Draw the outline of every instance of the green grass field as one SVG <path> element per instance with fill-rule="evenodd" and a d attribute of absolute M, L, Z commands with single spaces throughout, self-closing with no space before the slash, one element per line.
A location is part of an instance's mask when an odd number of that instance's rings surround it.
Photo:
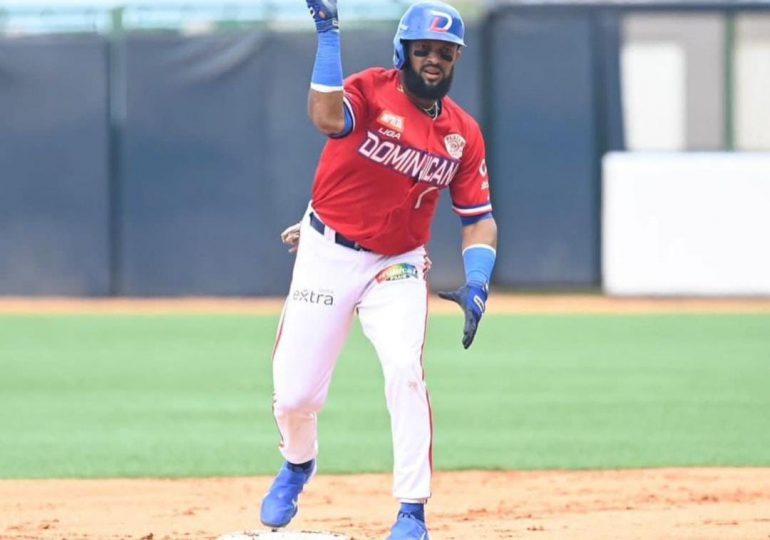
<path fill-rule="evenodd" d="M 435 419 L 435 463 L 438 469 L 493 468 L 509 469 L 598 468 L 713 465 L 770 466 L 770 315 L 499 316 L 487 316 L 470 352 L 460 347 L 461 317 L 436 316 L 431 319 L 426 365 Z M 271 407 L 270 356 L 277 318 L 254 316 L 4 316 L 0 317 L 0 478 L 195 476 L 272 474 L 280 462 Z M 390 437 L 379 366 L 373 350 L 356 327 L 338 366 L 328 405 L 320 418 L 322 472 L 389 471 L 391 466 Z"/>

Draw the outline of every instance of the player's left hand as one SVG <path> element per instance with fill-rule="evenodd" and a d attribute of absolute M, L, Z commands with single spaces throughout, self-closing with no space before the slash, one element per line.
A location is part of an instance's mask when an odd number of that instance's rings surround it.
<path fill-rule="evenodd" d="M 454 291 L 439 291 L 438 294 L 440 298 L 456 302 L 463 310 L 465 317 L 464 333 L 462 343 L 465 349 L 469 348 L 473 341 L 480 321 L 485 310 L 488 293 L 488 286 L 476 283 L 469 283 Z"/>
<path fill-rule="evenodd" d="M 306 3 L 315 23 L 317 32 L 322 33 L 339 28 L 337 4 L 337 0 L 306 0 Z"/>

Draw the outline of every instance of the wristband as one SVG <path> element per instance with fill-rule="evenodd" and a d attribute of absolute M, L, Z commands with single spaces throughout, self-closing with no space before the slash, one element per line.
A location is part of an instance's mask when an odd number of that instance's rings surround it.
<path fill-rule="evenodd" d="M 487 285 L 490 281 L 496 258 L 496 250 L 491 246 L 484 244 L 475 244 L 468 247 L 463 250 L 463 257 L 466 280 L 467 284 L 474 284 L 483 287 Z"/>
<path fill-rule="evenodd" d="M 313 71 L 311 81 L 311 88 L 319 92 L 327 93 L 343 91 L 343 77 L 340 47 L 340 35 L 338 30 L 333 30 L 318 34 L 318 47 Z"/>

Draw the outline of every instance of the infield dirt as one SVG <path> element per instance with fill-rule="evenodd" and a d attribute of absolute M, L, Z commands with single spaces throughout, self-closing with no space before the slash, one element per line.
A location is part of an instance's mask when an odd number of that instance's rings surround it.
<path fill-rule="evenodd" d="M 571 472 L 477 472 L 437 473 L 434 484 L 434 496 L 428 507 L 428 520 L 433 540 L 531 539 L 536 540 L 765 540 L 770 538 L 770 469 L 655 469 L 647 470 Z M 262 478 L 159 480 L 70 480 L 0 481 L 0 539 L 107 540 L 111 539 L 154 540 L 212 539 L 229 532 L 258 528 L 259 502 L 271 479 Z M 290 529 L 336 531 L 359 540 L 385 539 L 397 506 L 390 496 L 390 476 L 382 475 L 330 476 L 318 476 L 302 496 L 300 513 Z"/>

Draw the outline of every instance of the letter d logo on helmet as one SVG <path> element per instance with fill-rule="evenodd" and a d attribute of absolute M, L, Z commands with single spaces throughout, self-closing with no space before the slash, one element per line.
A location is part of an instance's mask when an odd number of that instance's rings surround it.
<path fill-rule="evenodd" d="M 460 14 L 455 8 L 443 2 L 437 1 L 427 1 L 416 3 L 409 7 L 401 19 L 394 40 L 394 56 L 393 61 L 396 69 L 402 69 L 406 62 L 406 53 L 403 41 L 432 40 L 449 42 L 461 46 L 465 46 L 464 38 L 465 26 Z"/>

